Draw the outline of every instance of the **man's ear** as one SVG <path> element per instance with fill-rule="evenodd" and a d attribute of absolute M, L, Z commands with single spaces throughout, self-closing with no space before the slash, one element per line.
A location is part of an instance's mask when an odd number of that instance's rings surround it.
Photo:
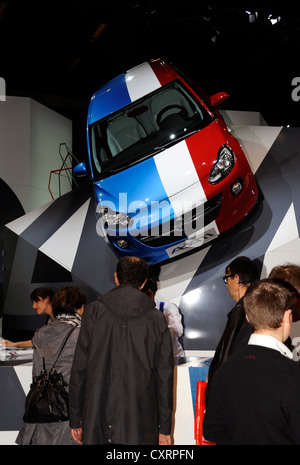
<path fill-rule="evenodd" d="M 240 276 L 237 274 L 236 273 L 233 279 L 235 279 L 237 284 L 242 286 L 244 284 L 240 282 Z"/>
<path fill-rule="evenodd" d="M 119 286 L 120 285 L 117 275 L 116 271 L 114 274 L 114 277 L 116 286 Z"/>
<path fill-rule="evenodd" d="M 144 286 L 147 281 L 147 277 L 146 279 L 143 283 L 139 288 L 139 290 L 142 290 Z"/>
<path fill-rule="evenodd" d="M 285 311 L 283 317 L 283 322 L 288 322 L 288 323 L 290 322 L 290 318 L 292 315 L 292 311 L 293 310 L 289 309 Z"/>

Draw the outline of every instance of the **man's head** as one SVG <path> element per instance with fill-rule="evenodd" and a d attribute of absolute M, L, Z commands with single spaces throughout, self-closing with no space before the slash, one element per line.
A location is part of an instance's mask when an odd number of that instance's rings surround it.
<path fill-rule="evenodd" d="M 154 300 L 155 295 L 158 289 L 157 281 L 153 278 L 149 277 L 148 278 L 144 286 L 143 287 L 142 292 L 144 293 Z"/>
<path fill-rule="evenodd" d="M 138 288 L 142 288 L 144 284 L 147 279 L 149 271 L 149 267 L 146 261 L 142 259 L 137 257 L 133 257 L 125 256 L 120 259 L 117 265 L 115 276 L 116 284 L 129 284 L 134 286 Z"/>
<path fill-rule="evenodd" d="M 259 271 L 255 263 L 249 258 L 244 256 L 240 256 L 235 259 L 227 266 L 225 271 L 224 282 L 227 284 L 230 295 L 237 301 L 244 295 L 249 285 L 259 279 Z"/>
<path fill-rule="evenodd" d="M 292 321 L 293 297 L 289 289 L 283 284 L 271 279 L 265 279 L 256 282 L 249 287 L 244 297 L 244 306 L 247 319 L 254 332 L 270 333 L 274 333 L 278 330 L 283 330 L 283 334 L 282 341 L 286 340 L 290 332 Z"/>
<path fill-rule="evenodd" d="M 291 291 L 293 295 L 294 299 L 294 304 L 293 321 L 297 321 L 300 320 L 300 266 L 293 264 L 287 264 L 274 267 L 269 274 L 269 278 L 279 280 L 288 283 L 292 287 Z"/>

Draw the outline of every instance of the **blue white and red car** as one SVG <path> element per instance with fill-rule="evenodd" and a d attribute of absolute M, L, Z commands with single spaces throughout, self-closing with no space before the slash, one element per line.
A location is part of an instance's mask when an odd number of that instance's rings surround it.
<path fill-rule="evenodd" d="M 228 98 L 228 94 L 221 92 L 208 98 L 191 82 L 170 64 L 160 59 L 146 62 L 111 80 L 93 95 L 90 102 L 87 121 L 87 133 L 89 164 L 97 206 L 97 230 L 119 255 L 131 255 L 143 257 L 150 265 L 173 258 L 194 248 L 203 247 L 241 222 L 253 210 L 258 198 L 258 191 L 254 176 L 240 145 L 230 132 L 217 109 Z M 73 170 L 79 176 L 87 173 L 86 163 L 82 163 Z"/>

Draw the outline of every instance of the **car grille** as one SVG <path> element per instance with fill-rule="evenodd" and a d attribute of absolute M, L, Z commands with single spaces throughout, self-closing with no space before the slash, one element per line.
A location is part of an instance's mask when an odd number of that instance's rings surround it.
<path fill-rule="evenodd" d="M 163 232 L 163 225 L 160 227 L 159 236 L 153 236 L 149 235 L 145 236 L 140 235 L 136 236 L 136 239 L 147 246 L 154 247 L 166 246 L 175 242 L 188 238 L 184 232 L 184 228 L 183 219 L 177 219 L 175 220 L 171 220 L 167 232 Z M 219 213 L 221 207 L 222 199 L 222 194 L 219 194 L 211 199 L 204 203 L 204 208 L 200 210 L 204 216 L 204 227 L 210 223 L 216 219 Z M 190 220 L 189 226 L 193 226 L 199 218 L 196 218 L 196 208 L 187 216 Z"/>

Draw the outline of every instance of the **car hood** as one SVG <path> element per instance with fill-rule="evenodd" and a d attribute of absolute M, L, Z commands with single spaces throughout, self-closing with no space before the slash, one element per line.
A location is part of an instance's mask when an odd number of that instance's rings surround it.
<path fill-rule="evenodd" d="M 189 202 L 197 200 L 200 204 L 206 201 L 206 196 L 200 180 L 207 176 L 216 160 L 218 151 L 223 144 L 229 144 L 230 134 L 218 119 L 205 128 L 183 140 L 169 147 L 149 158 L 111 176 L 95 182 L 94 186 L 97 202 L 104 204 L 111 201 L 116 211 L 131 213 L 165 200 L 170 200 L 173 202 Z"/>

